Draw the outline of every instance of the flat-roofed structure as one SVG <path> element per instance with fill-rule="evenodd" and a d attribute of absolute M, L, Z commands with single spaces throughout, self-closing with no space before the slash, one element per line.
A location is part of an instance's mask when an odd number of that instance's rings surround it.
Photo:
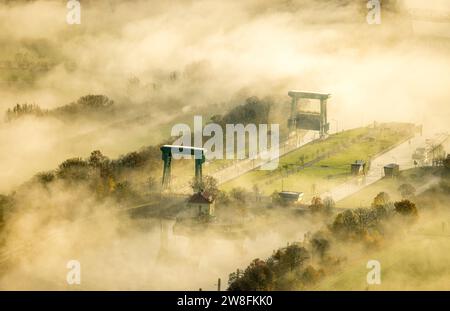
<path fill-rule="evenodd" d="M 319 131 L 321 137 L 327 136 L 329 128 L 329 124 L 327 121 L 327 101 L 331 95 L 324 93 L 309 92 L 296 90 L 292 90 L 287 93 L 292 98 L 291 107 L 291 112 L 288 124 L 290 131 L 296 130 L 297 128 L 302 129 Z M 298 111 L 298 101 L 301 99 L 314 99 L 320 101 L 320 112 L 318 113 L 312 112 Z"/>
<path fill-rule="evenodd" d="M 302 200 L 303 196 L 303 192 L 286 191 L 282 191 L 278 193 L 279 196 L 284 202 L 289 203 L 294 203 Z"/>
<path fill-rule="evenodd" d="M 399 174 L 399 165 L 395 163 L 391 163 L 384 166 L 384 171 L 385 177 L 388 177 L 393 178 L 398 176 Z"/>

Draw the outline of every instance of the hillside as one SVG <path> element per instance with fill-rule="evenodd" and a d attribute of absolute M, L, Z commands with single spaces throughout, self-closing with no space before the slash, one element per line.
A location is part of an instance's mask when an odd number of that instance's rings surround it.
<path fill-rule="evenodd" d="M 450 195 L 449 186 L 450 179 L 448 169 L 438 168 L 415 168 L 402 173 L 401 179 L 383 179 L 339 203 L 352 206 L 351 203 L 373 197 L 371 195 L 380 191 L 384 191 L 388 193 L 391 199 L 396 200 L 402 197 L 398 190 L 399 185 L 407 183 L 414 185 L 419 193 L 408 197 L 417 203 L 419 214 L 419 218 L 415 224 L 407 230 L 402 230 L 390 241 L 385 243 L 377 250 L 356 255 L 349 255 L 348 260 L 337 273 L 326 277 L 313 288 L 317 290 L 449 290 L 450 268 L 448 264 L 450 260 L 450 210 L 447 204 Z M 372 259 L 377 259 L 381 264 L 381 284 L 368 286 L 365 277 L 368 271 L 365 264 Z"/>
<path fill-rule="evenodd" d="M 402 185 L 407 184 L 411 185 L 415 190 L 416 194 L 419 194 L 426 190 L 433 185 L 439 182 L 440 168 L 434 167 L 420 167 L 402 171 L 399 177 L 394 179 L 390 178 L 384 178 L 368 186 L 354 194 L 336 203 L 336 207 L 341 208 L 354 208 L 362 206 L 370 206 L 371 202 L 371 199 L 381 192 L 387 192 L 391 198 L 391 199 L 398 200 L 403 197 L 399 188 Z"/>
<path fill-rule="evenodd" d="M 374 252 L 369 252 L 347 262 L 342 270 L 326 278 L 312 289 L 317 290 L 442 290 L 450 290 L 450 284 L 448 280 L 450 276 L 450 269 L 448 264 L 450 260 L 450 233 L 448 228 L 444 231 L 442 223 L 450 224 L 450 212 L 434 213 L 432 220 L 395 238 L 394 243 Z M 381 264 L 381 285 L 367 285 L 366 276 L 369 270 L 366 266 L 367 262 L 373 259 L 378 260 Z M 420 217 L 431 218 L 430 215 L 423 215 Z"/>
<path fill-rule="evenodd" d="M 435 178 L 437 182 L 428 189 L 417 195 L 410 193 L 395 201 L 389 196 L 377 195 L 369 207 L 341 210 L 334 217 L 323 218 L 324 222 L 319 230 L 305 234 L 303 239 L 273 251 L 272 255 L 265 260 L 255 259 L 244 269 L 239 269 L 230 274 L 229 290 L 418 290 L 449 290 L 450 269 L 448 265 L 450 258 L 450 210 L 447 203 L 450 195 L 450 171 L 444 167 L 428 169 L 423 180 Z M 370 284 L 367 280 L 368 274 L 374 267 L 368 267 L 369 261 L 377 261 L 380 265 L 380 284 Z M 410 182 L 415 178 L 412 172 L 404 176 L 402 182 Z M 383 187 L 384 192 L 392 190 Z"/>

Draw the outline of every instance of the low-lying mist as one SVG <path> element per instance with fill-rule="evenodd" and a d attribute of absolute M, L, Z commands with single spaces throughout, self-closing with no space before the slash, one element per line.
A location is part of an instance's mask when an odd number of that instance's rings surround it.
<path fill-rule="evenodd" d="M 124 206 L 112 200 L 99 203 L 90 190 L 82 186 L 68 186 L 62 182 L 43 188 L 38 185 L 29 185 L 26 192 L 15 199 L 15 209 L 8 214 L 8 220 L 3 231 L 0 282 L 0 289 L 30 290 L 35 289 L 48 290 L 52 289 L 159 290 L 195 290 L 199 288 L 213 290 L 217 287 L 217 279 L 221 277 L 225 289 L 229 273 L 256 257 L 264 257 L 282 244 L 303 238 L 304 233 L 320 224 L 304 219 L 293 219 L 288 211 L 266 210 L 263 215 L 244 217 L 240 224 L 255 234 L 234 235 L 206 226 L 196 232 L 188 233 L 174 232 L 175 219 L 160 217 L 133 217 L 126 211 Z M 66 277 L 69 270 L 65 267 L 70 260 L 78 260 L 81 265 L 81 284 L 73 286 L 67 284 Z M 229 218 L 242 219 L 242 212 L 232 207 L 222 207 Z M 153 209 L 167 209 L 170 199 L 162 199 Z"/>
<path fill-rule="evenodd" d="M 300 89 L 332 93 L 328 115 L 337 121 L 341 129 L 364 125 L 373 121 L 402 121 L 422 123 L 435 129 L 446 129 L 448 114 L 448 88 L 449 50 L 448 37 L 417 37 L 402 10 L 395 14 L 385 11 L 381 25 L 367 25 L 365 7 L 349 1 L 318 1 L 302 0 L 277 3 L 269 1 L 228 1 L 224 2 L 182 1 L 165 4 L 137 0 L 131 2 L 109 1 L 90 1 L 82 3 L 82 20 L 80 25 L 68 25 L 65 21 L 67 10 L 59 1 L 14 2 L 0 5 L 2 32 L 0 39 L 7 47 L 0 56 L 5 63 L 2 79 L 0 109 L 4 111 L 18 103 L 35 103 L 46 109 L 62 106 L 88 94 L 103 94 L 126 107 L 128 117 L 118 118 L 126 124 L 120 127 L 94 124 L 88 126 L 74 123 L 30 120 L 24 124 L 1 124 L 0 144 L 9 147 L 0 160 L 9 183 L 1 183 L 0 190 L 8 191 L 31 176 L 39 166 L 44 169 L 55 165 L 69 156 L 84 155 L 99 148 L 111 157 L 154 142 L 152 133 L 160 131 L 163 124 L 174 122 L 174 116 L 200 114 L 207 107 L 232 105 L 249 96 L 273 96 L 281 99 L 278 105 L 287 105 L 287 90 Z M 18 71 L 14 61 L 18 56 L 30 68 Z M 43 62 L 47 64 L 47 70 L 36 73 L 32 68 Z M 442 9 L 442 3 L 430 3 L 426 9 Z M 149 115 L 139 125 L 132 116 Z M 95 132 L 94 139 L 88 139 L 82 134 Z M 170 126 L 157 139 L 169 136 Z M 417 3 L 404 2 L 406 7 L 417 7 Z"/>
<path fill-rule="evenodd" d="M 306 231 L 314 231 L 322 226 L 322 221 L 293 217 L 286 211 L 266 210 L 264 216 L 244 218 L 244 223 L 259 233 L 253 238 L 243 235 L 235 239 L 224 233 L 216 235 L 207 229 L 202 234 L 183 236 L 172 234 L 173 219 L 152 218 L 136 219 L 120 209 L 127 207 L 114 200 L 98 200 L 86 185 L 57 182 L 44 186 L 27 181 L 38 172 L 53 169 L 67 158 L 88 156 L 95 149 L 112 158 L 167 139 L 174 123 L 191 121 L 193 115 L 203 115 L 205 120 L 243 102 L 247 97 L 273 98 L 276 105 L 289 107 L 288 91 L 294 89 L 330 93 L 328 116 L 334 131 L 366 125 L 374 121 L 412 122 L 437 131 L 448 130 L 449 104 L 450 34 L 427 32 L 418 24 L 409 20 L 403 8 L 420 6 L 417 1 L 404 1 L 404 7 L 391 11 L 382 9 L 382 25 L 368 25 L 365 18 L 367 9 L 356 1 L 323 0 L 261 1 L 174 1 L 166 2 L 134 0 L 130 1 L 81 1 L 81 25 L 66 24 L 67 9 L 63 1 L 0 1 L 0 43 L 0 115 L 19 103 L 34 103 L 44 109 L 56 109 L 89 94 L 103 94 L 113 100 L 121 112 L 113 117 L 84 120 L 29 116 L 12 121 L 0 120 L 0 193 L 15 196 L 14 210 L 8 211 L 8 222 L 2 230 L 0 261 L 0 289 L 159 289 L 177 290 L 215 289 L 219 277 L 225 286 L 229 273 L 244 267 L 254 258 L 267 258 L 273 251 L 291 241 L 301 241 Z M 67 262 L 73 259 L 81 262 L 81 285 L 73 287 L 66 283 Z M 449 11 L 448 3 L 429 1 L 427 9 Z M 154 208 L 165 209 L 167 203 L 162 199 Z M 401 285 L 403 276 L 395 276 Z M 442 250 L 447 259 L 448 248 Z"/>

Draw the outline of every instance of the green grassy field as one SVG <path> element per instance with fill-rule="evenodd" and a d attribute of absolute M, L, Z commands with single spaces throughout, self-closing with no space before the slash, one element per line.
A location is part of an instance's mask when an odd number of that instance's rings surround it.
<path fill-rule="evenodd" d="M 255 184 L 263 194 L 269 195 L 275 191 L 281 191 L 283 182 L 284 190 L 304 192 L 307 201 L 316 193 L 322 193 L 350 178 L 350 164 L 356 160 L 363 160 L 367 161 L 373 156 L 405 139 L 410 135 L 412 128 L 409 124 L 392 123 L 374 127 L 366 127 L 354 129 L 331 135 L 325 140 L 313 142 L 302 147 L 281 157 L 278 169 L 271 171 L 254 170 L 222 185 L 222 190 L 229 190 L 235 187 L 241 187 L 252 190 Z M 314 160 L 317 161 L 308 167 L 302 167 L 302 165 Z"/>

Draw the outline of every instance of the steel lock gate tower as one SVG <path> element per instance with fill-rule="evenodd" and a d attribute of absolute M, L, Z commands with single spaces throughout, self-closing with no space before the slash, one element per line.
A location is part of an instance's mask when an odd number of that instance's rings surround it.
<path fill-rule="evenodd" d="M 291 132 L 297 129 L 314 130 L 320 132 L 320 137 L 325 137 L 328 133 L 329 128 L 329 124 L 327 120 L 327 101 L 330 96 L 330 94 L 315 93 L 311 92 L 306 92 L 293 90 L 288 92 L 288 95 L 292 98 L 291 107 L 290 117 L 288 121 L 289 131 Z M 320 113 L 314 112 L 298 111 L 298 99 L 315 99 L 320 100 Z"/>
<path fill-rule="evenodd" d="M 173 154 L 185 155 L 189 155 L 194 156 L 195 164 L 195 179 L 197 184 L 200 184 L 202 181 L 202 166 L 205 161 L 205 149 L 201 148 L 186 146 L 167 145 L 163 145 L 160 149 L 162 153 L 162 159 L 164 162 L 162 182 L 162 190 L 164 191 L 170 189 L 171 177 L 171 165 Z"/>

